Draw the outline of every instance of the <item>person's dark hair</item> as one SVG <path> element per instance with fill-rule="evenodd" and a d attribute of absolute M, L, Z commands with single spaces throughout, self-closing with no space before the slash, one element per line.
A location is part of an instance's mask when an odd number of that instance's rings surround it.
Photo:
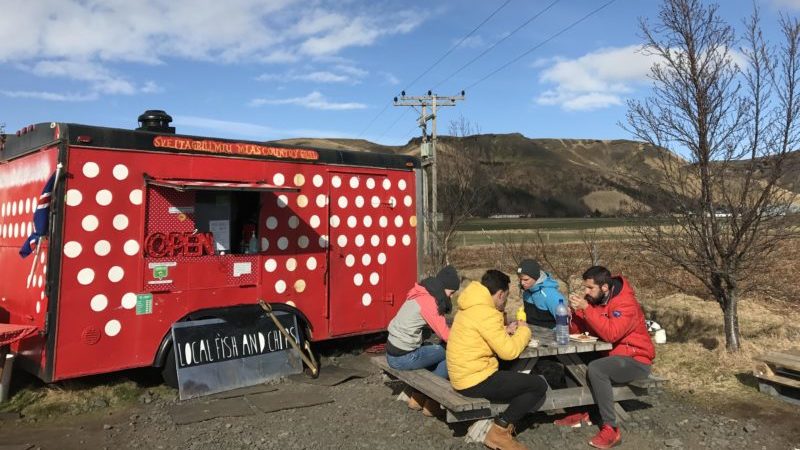
<path fill-rule="evenodd" d="M 592 266 L 585 271 L 582 276 L 583 280 L 592 279 L 597 286 L 602 286 L 604 284 L 608 285 L 610 289 L 612 282 L 612 277 L 610 271 L 606 268 L 602 266 Z"/>
<path fill-rule="evenodd" d="M 481 284 L 487 288 L 492 296 L 499 291 L 505 291 L 509 290 L 510 280 L 509 276 L 499 270 L 491 269 L 485 272 L 481 279 Z"/>

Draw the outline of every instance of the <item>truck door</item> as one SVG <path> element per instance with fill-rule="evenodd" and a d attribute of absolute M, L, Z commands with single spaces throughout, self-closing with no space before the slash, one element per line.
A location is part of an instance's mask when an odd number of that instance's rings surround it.
<path fill-rule="evenodd" d="M 385 329 L 391 317 L 386 317 L 385 302 L 394 300 L 386 297 L 386 245 L 385 233 L 388 223 L 386 191 L 380 187 L 385 176 L 367 173 L 331 172 L 329 187 L 329 222 L 330 234 L 329 253 L 330 265 L 328 285 L 329 291 L 330 335 L 339 335 L 360 333 Z"/>

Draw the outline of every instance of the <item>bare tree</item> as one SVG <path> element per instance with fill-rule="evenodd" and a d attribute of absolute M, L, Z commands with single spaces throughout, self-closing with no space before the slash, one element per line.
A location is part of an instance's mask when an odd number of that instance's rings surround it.
<path fill-rule="evenodd" d="M 457 120 L 451 121 L 449 125 L 450 138 L 440 138 L 437 153 L 438 177 L 438 204 L 442 219 L 434 231 L 429 220 L 429 228 L 435 246 L 430 261 L 432 270 L 444 264 L 449 264 L 449 254 L 455 246 L 454 236 L 458 227 L 482 208 L 488 199 L 488 190 L 487 183 L 477 181 L 486 179 L 486 172 L 482 164 L 482 155 L 485 150 L 478 143 L 477 135 L 481 132 L 479 126 L 462 117 Z"/>
<path fill-rule="evenodd" d="M 650 74 L 653 84 L 652 96 L 642 101 L 628 101 L 627 127 L 635 136 L 666 151 L 659 152 L 663 178 L 651 181 L 663 194 L 669 214 L 633 227 L 643 246 L 662 261 L 677 265 L 701 282 L 723 310 L 726 342 L 728 351 L 738 351 L 740 344 L 737 302 L 753 268 L 764 262 L 779 245 L 793 235 L 791 208 L 796 194 L 781 186 L 787 186 L 786 157 L 798 145 L 798 130 L 800 65 L 800 24 L 796 18 L 781 17 L 782 43 L 772 47 L 763 37 L 757 8 L 743 24 L 744 34 L 738 42 L 733 28 L 720 18 L 717 5 L 704 5 L 701 0 L 665 0 L 654 25 L 645 20 L 640 23 L 645 42 L 644 52 L 658 59 Z M 675 153 L 684 156 L 687 162 L 675 157 Z"/>

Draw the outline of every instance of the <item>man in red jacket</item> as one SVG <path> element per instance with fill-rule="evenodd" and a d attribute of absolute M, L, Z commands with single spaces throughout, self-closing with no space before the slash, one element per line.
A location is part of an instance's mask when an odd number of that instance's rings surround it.
<path fill-rule="evenodd" d="M 592 266 L 582 275 L 584 296 L 572 295 L 568 301 L 573 312 L 570 327 L 571 334 L 586 332 L 614 345 L 607 356 L 592 361 L 588 366 L 587 376 L 594 399 L 599 408 L 602 424 L 599 432 L 588 443 L 596 448 L 612 448 L 621 442 L 620 430 L 617 426 L 613 398 L 612 383 L 626 383 L 649 376 L 655 354 L 655 350 L 646 328 L 644 314 L 629 283 L 621 276 L 612 277 L 608 269 L 601 266 Z M 556 421 L 556 425 L 579 427 L 582 423 L 590 424 L 588 413 L 584 412 L 571 415 Z"/>

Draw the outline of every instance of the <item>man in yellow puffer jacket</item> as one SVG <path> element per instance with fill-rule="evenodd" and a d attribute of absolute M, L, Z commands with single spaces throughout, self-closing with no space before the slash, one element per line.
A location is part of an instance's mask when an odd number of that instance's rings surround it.
<path fill-rule="evenodd" d="M 450 381 L 456 391 L 468 397 L 485 398 L 494 403 L 509 403 L 508 408 L 496 418 L 484 441 L 485 446 L 494 449 L 526 449 L 512 435 L 515 423 L 528 412 L 537 410 L 542 405 L 547 389 L 547 383 L 537 375 L 498 370 L 498 357 L 504 360 L 515 360 L 526 347 L 531 337 L 531 333 L 525 322 L 514 322 L 505 326 L 504 310 L 509 291 L 510 278 L 502 272 L 489 269 L 483 276 L 480 283 L 472 281 L 458 298 L 458 310 L 451 328 L 446 353 L 446 358 Z"/>

